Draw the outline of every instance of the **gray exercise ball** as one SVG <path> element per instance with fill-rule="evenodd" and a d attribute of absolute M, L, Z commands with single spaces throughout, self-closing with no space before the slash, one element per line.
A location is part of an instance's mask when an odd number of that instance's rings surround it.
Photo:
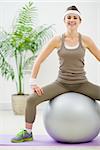
<path fill-rule="evenodd" d="M 98 103 L 94 100 L 84 95 L 78 93 L 70 92 L 68 93 L 62 94 L 58 96 L 53 99 L 48 103 L 43 115 L 44 125 L 49 135 L 55 140 L 60 142 L 75 143 L 88 142 L 92 140 L 99 134 L 100 130 L 100 107 Z"/>

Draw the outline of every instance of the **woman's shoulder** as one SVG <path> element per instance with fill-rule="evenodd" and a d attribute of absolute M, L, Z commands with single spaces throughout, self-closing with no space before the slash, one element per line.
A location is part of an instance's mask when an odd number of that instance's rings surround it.
<path fill-rule="evenodd" d="M 82 38 L 82 39 L 86 41 L 92 39 L 87 35 L 81 34 Z"/>
<path fill-rule="evenodd" d="M 93 41 L 91 37 L 87 35 L 83 35 L 82 33 L 82 39 L 85 43 L 92 42 Z"/>
<path fill-rule="evenodd" d="M 85 48 L 87 48 L 88 43 L 92 41 L 92 39 L 87 35 L 81 34 L 82 39 L 82 43 Z"/>
<path fill-rule="evenodd" d="M 61 46 L 62 40 L 62 35 L 55 35 L 52 39 L 52 40 L 56 45 L 57 49 L 58 48 Z"/>

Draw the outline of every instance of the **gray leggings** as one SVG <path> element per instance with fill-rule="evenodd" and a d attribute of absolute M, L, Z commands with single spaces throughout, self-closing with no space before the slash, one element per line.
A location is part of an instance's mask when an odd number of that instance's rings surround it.
<path fill-rule="evenodd" d="M 75 84 L 67 84 L 61 83 L 57 81 L 54 82 L 48 85 L 43 87 L 44 93 L 43 95 L 39 96 L 35 93 L 29 96 L 27 100 L 25 115 L 25 121 L 28 123 L 33 123 L 35 119 L 36 113 L 36 106 L 42 102 L 49 100 L 50 100 L 55 97 L 66 92 L 75 92 L 83 94 L 92 98 L 93 99 L 100 100 L 100 86 L 98 86 L 94 84 L 87 81 L 83 83 Z"/>

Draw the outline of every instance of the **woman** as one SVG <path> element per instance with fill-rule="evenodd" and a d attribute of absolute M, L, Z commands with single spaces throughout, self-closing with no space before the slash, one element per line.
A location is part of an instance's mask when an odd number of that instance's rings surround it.
<path fill-rule="evenodd" d="M 32 70 L 32 74 L 30 84 L 33 94 L 29 96 L 26 107 L 25 118 L 25 129 L 15 136 L 11 141 L 12 142 L 18 142 L 31 141 L 33 140 L 32 133 L 32 129 L 33 123 L 35 119 L 36 113 L 36 106 L 42 102 L 46 101 L 55 97 L 63 93 L 73 91 L 73 92 L 77 92 L 88 96 L 94 99 L 100 100 L 100 86 L 95 85 L 89 82 L 86 77 L 85 75 L 84 66 L 84 57 L 86 49 L 87 49 L 95 56 L 98 61 L 100 61 L 100 52 L 92 40 L 87 36 L 82 35 L 77 31 L 82 19 L 79 10 L 75 7 L 77 6 L 70 6 L 72 7 L 68 7 L 64 15 L 64 22 L 67 29 L 65 33 L 60 36 L 55 36 L 48 44 L 37 58 L 34 65 Z M 49 55 L 52 51 L 58 49 L 58 54 L 60 63 L 59 70 L 58 79 L 57 77 L 56 81 L 42 88 L 37 84 L 36 79 L 40 67 L 42 63 Z"/>

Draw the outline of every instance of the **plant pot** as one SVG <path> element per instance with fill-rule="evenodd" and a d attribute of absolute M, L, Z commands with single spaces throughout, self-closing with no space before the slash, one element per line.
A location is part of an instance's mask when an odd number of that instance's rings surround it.
<path fill-rule="evenodd" d="M 25 114 L 25 110 L 27 99 L 29 95 L 30 94 L 20 95 L 15 94 L 13 95 L 12 96 L 12 106 L 13 112 L 17 115 L 24 115 Z"/>

